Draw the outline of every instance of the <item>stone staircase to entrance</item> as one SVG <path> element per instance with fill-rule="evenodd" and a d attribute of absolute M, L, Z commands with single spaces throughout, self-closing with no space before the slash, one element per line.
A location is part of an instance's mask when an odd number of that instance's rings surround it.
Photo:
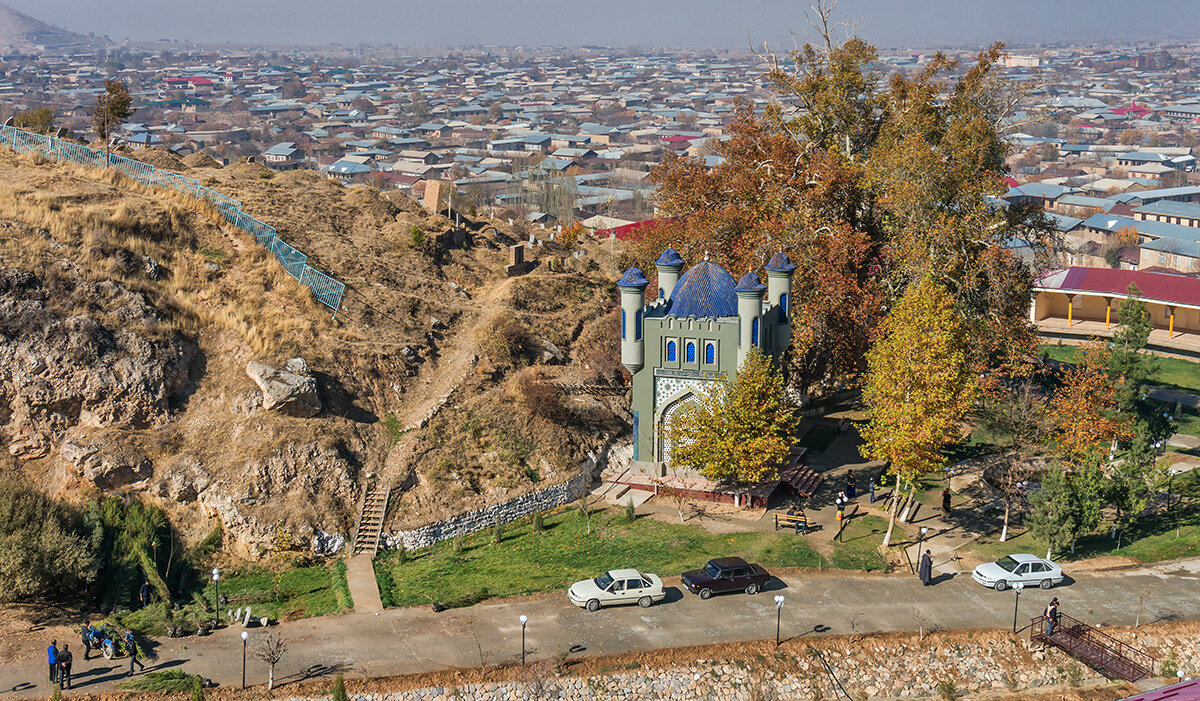
<path fill-rule="evenodd" d="M 632 476 L 627 468 L 614 470 L 602 476 L 602 482 L 590 492 L 593 496 L 615 506 L 623 507 L 632 502 L 635 508 L 642 505 L 654 495 L 654 486 L 647 479 Z"/>
<path fill-rule="evenodd" d="M 360 512 L 353 542 L 353 555 L 366 555 L 373 557 L 378 551 L 382 537 L 382 532 L 390 491 L 390 484 L 377 485 L 364 499 Z"/>

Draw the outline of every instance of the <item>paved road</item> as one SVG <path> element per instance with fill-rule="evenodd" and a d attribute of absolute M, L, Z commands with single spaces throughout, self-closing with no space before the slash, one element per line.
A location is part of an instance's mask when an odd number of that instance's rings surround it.
<path fill-rule="evenodd" d="M 773 595 L 781 592 L 786 598 L 783 619 L 784 636 L 918 630 L 932 626 L 945 629 L 1004 628 L 1012 624 L 1014 594 L 983 589 L 966 575 L 944 576 L 933 588 L 922 588 L 915 578 L 900 576 L 852 576 L 816 573 L 783 577 L 758 596 L 724 595 L 705 601 L 679 591 L 677 579 L 667 601 L 652 608 L 624 607 L 589 613 L 569 605 L 561 594 L 542 595 L 435 614 L 427 608 L 395 609 L 376 614 L 355 613 L 286 623 L 273 628 L 288 639 L 289 653 L 276 671 L 284 683 L 344 670 L 348 677 L 381 676 L 517 661 L 521 651 L 520 614 L 529 615 L 527 646 L 532 659 L 549 658 L 561 652 L 590 656 L 710 643 L 764 639 L 774 635 Z M 1021 615 L 1025 623 L 1054 595 L 1059 597 L 1065 614 L 1099 625 L 1124 625 L 1155 620 L 1200 620 L 1200 557 L 1149 568 L 1078 575 L 1076 580 L 1049 592 L 1034 589 L 1021 596 Z M 226 685 L 241 683 L 241 629 L 228 628 L 208 637 L 158 641 L 158 659 L 150 668 L 178 666 Z M 20 696 L 48 696 L 45 667 L 40 652 L 0 668 L 0 693 L 13 692 Z M 126 667 L 118 660 L 76 665 L 77 689 L 95 692 L 111 688 Z M 250 656 L 248 683 L 265 684 L 266 667 Z M 251 628 L 252 641 L 262 631 Z"/>

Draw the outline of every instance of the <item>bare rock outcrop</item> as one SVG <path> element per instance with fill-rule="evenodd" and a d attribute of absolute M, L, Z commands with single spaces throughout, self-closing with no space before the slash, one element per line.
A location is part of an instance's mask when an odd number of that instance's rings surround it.
<path fill-rule="evenodd" d="M 237 477 L 218 479 L 200 491 L 198 501 L 207 512 L 220 518 L 226 531 L 249 553 L 271 546 L 281 529 L 289 533 L 294 544 L 310 544 L 318 533 L 322 534 L 322 547 L 328 547 L 331 534 L 347 534 L 353 517 L 349 511 L 360 497 L 357 460 L 348 450 L 312 442 L 291 442 L 265 458 L 249 461 Z"/>
<path fill-rule="evenodd" d="M 286 362 L 282 370 L 258 361 L 250 361 L 246 367 L 246 372 L 262 391 L 262 406 L 268 410 L 275 410 L 287 415 L 306 418 L 315 416 L 320 413 L 322 406 L 316 381 L 304 360 L 300 358 L 292 358 Z"/>
<path fill-rule="evenodd" d="M 146 480 L 152 476 L 153 472 L 151 461 L 137 450 L 127 445 L 115 445 L 102 440 L 92 441 L 86 439 L 68 438 L 60 447 L 60 455 L 78 477 L 93 484 L 97 489 L 104 490 L 116 489 Z"/>
<path fill-rule="evenodd" d="M 0 267 L 0 435 L 7 439 L 9 453 L 26 460 L 46 456 L 68 429 L 76 426 L 146 428 L 159 425 L 170 417 L 171 402 L 186 391 L 198 350 L 194 342 L 176 332 L 158 332 L 159 316 L 142 295 L 111 281 L 89 282 L 75 278 L 69 267 L 49 269 L 46 279 L 16 269 Z M 87 310 L 81 313 L 64 313 L 68 309 Z"/>

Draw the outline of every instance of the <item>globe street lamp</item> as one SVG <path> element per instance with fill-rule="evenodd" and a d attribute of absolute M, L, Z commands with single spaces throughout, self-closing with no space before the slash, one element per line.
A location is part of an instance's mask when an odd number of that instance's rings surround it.
<path fill-rule="evenodd" d="M 242 676 L 242 683 L 241 688 L 245 690 L 246 684 L 245 680 L 246 674 L 246 650 L 249 634 L 245 631 L 241 632 L 241 637 L 243 644 Z"/>
<path fill-rule="evenodd" d="M 215 619 L 214 626 L 214 630 L 219 626 L 219 582 L 220 576 L 218 568 L 213 568 L 212 573 L 212 580 L 214 584 L 214 615 Z"/>
<path fill-rule="evenodd" d="M 521 658 L 523 667 L 526 663 L 526 629 L 528 617 L 523 614 L 518 617 L 522 628 L 522 649 Z"/>
<path fill-rule="evenodd" d="M 775 595 L 774 600 L 777 611 L 777 620 L 776 643 L 777 648 L 780 644 L 780 630 L 781 612 L 784 602 L 784 595 Z"/>
<path fill-rule="evenodd" d="M 1021 592 L 1024 588 L 1024 584 L 1020 582 L 1016 582 L 1012 586 L 1015 593 L 1014 613 L 1013 622 L 1013 634 L 1017 633 L 1017 624 L 1019 603 L 1019 599 Z"/>

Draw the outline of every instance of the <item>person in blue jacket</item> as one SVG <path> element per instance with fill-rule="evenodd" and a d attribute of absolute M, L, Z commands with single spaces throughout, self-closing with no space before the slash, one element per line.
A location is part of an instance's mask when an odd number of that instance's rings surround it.
<path fill-rule="evenodd" d="M 49 668 L 49 681 L 52 685 L 57 682 L 58 655 L 57 639 L 51 641 L 47 649 L 47 653 Z"/>

